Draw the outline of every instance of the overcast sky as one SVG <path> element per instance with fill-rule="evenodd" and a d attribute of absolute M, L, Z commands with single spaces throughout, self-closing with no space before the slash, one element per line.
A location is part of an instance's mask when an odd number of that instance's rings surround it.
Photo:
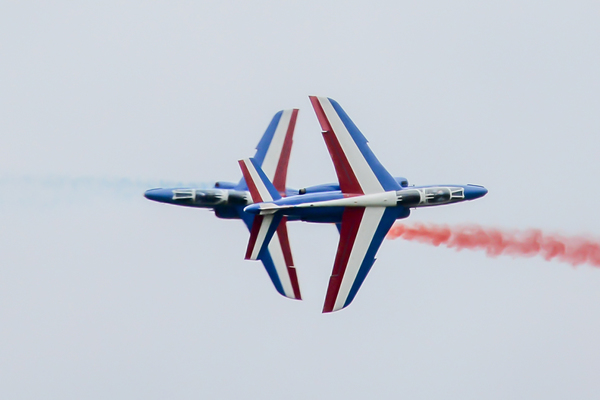
<path fill-rule="evenodd" d="M 0 16 L 0 397 L 8 399 L 231 399 L 384 398 L 437 399 L 596 399 L 600 390 L 600 269 L 535 259 L 489 258 L 482 252 L 462 252 L 399 240 L 383 242 L 377 261 L 351 307 L 326 316 L 320 312 L 338 241 L 338 231 L 330 225 L 289 224 L 290 238 L 304 301 L 291 301 L 277 294 L 260 263 L 242 260 L 249 234 L 241 222 L 219 220 L 210 212 L 149 202 L 141 196 L 146 187 L 162 182 L 204 182 L 239 179 L 238 159 L 250 156 L 274 113 L 283 108 L 300 108 L 287 185 L 299 187 L 337 180 L 307 95 L 325 95 L 337 100 L 367 137 L 375 154 L 394 176 L 406 176 L 411 184 L 472 183 L 485 185 L 490 193 L 479 201 L 415 211 L 407 222 L 472 223 L 512 229 L 540 228 L 545 231 L 599 238 L 600 158 L 600 4 L 596 1 L 502 1 L 342 2 L 192 2 L 1 2 Z"/>

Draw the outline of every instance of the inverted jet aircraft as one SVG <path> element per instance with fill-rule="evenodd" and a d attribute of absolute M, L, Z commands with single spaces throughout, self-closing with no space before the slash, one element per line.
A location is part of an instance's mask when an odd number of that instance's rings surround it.
<path fill-rule="evenodd" d="M 245 200 L 234 206 L 236 214 L 246 222 L 251 232 L 245 259 L 262 260 L 278 291 L 286 296 L 286 292 L 278 287 L 276 278 L 282 276 L 279 269 L 272 275 L 266 261 L 273 252 L 272 243 L 277 243 L 277 251 L 281 251 L 287 267 L 291 265 L 291 254 L 285 226 L 287 220 L 299 220 L 318 223 L 335 223 L 341 234 L 323 309 L 325 313 L 339 310 L 348 306 L 353 300 L 375 261 L 375 256 L 383 240 L 395 221 L 409 216 L 411 208 L 444 205 L 475 199 L 483 196 L 488 192 L 484 187 L 476 185 L 449 185 L 409 186 L 406 178 L 393 178 L 377 159 L 369 147 L 366 139 L 337 102 L 328 98 L 311 96 L 310 99 L 322 129 L 325 142 L 333 162 L 339 183 L 314 186 L 296 191 L 285 189 L 285 178 L 278 181 L 271 177 L 273 170 L 265 170 L 260 143 L 255 157 L 239 161 L 244 179 L 232 189 L 241 192 L 250 191 L 251 201 L 246 194 L 234 194 Z M 159 189 L 146 192 L 146 197 L 155 200 L 177 204 L 176 190 Z M 198 201 L 191 194 L 189 200 Z"/>
<path fill-rule="evenodd" d="M 253 225 L 254 215 L 243 211 L 244 207 L 252 203 L 245 180 L 243 178 L 237 183 L 219 181 L 215 183 L 214 187 L 209 189 L 189 188 L 164 188 L 152 189 L 145 192 L 145 197 L 151 200 L 176 205 L 212 209 L 217 217 L 224 219 L 241 219 L 250 230 Z M 280 196 L 299 192 L 286 188 L 287 172 L 297 117 L 298 109 L 281 110 L 273 117 L 257 146 L 253 161 L 263 170 L 265 175 L 273 184 Z M 282 220 L 268 245 L 259 256 L 255 258 L 261 261 L 271 280 L 276 289 L 280 294 L 289 298 L 301 300 L 301 294 L 288 238 L 286 222 Z"/>

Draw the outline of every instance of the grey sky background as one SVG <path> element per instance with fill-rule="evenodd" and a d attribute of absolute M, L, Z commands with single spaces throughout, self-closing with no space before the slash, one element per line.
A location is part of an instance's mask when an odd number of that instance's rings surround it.
<path fill-rule="evenodd" d="M 290 224 L 290 237 L 304 300 L 298 303 L 278 296 L 260 264 L 243 260 L 248 234 L 242 222 L 217 220 L 210 212 L 152 203 L 143 198 L 143 182 L 204 182 L 239 179 L 237 160 L 251 155 L 273 114 L 282 108 L 301 108 L 287 181 L 292 188 L 336 180 L 308 95 L 325 95 L 338 100 L 369 140 L 374 153 L 394 175 L 407 177 L 411 183 L 479 183 L 491 192 L 476 202 L 413 212 L 408 222 L 475 223 L 498 227 L 599 236 L 600 118 L 600 5 L 595 1 L 381 2 L 101 2 L 2 2 L 0 8 L 0 397 L 10 399 L 320 398 L 503 399 L 596 399 L 600 390 L 600 271 L 590 266 L 573 267 L 536 258 L 487 258 L 482 252 L 461 252 L 397 240 L 384 242 L 372 271 L 351 307 L 328 316 L 320 313 L 337 243 L 337 229 L 326 225 Z M 86 185 L 48 185 L 48 179 L 89 179 Z"/>

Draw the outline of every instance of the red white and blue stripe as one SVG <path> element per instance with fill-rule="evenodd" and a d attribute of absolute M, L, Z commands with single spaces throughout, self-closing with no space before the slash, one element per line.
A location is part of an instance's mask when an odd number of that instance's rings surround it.
<path fill-rule="evenodd" d="M 294 266 L 287 232 L 286 221 L 281 214 L 269 214 L 265 215 L 256 215 L 253 220 L 245 258 L 249 260 L 262 260 L 266 268 L 265 258 L 274 268 L 273 274 L 269 274 L 277 289 L 287 297 L 298 299 L 301 298 L 297 276 Z M 280 194 L 254 159 L 250 158 L 238 161 L 254 203 L 266 203 L 275 201 L 281 198 Z"/>
<path fill-rule="evenodd" d="M 323 309 L 324 313 L 336 311 L 346 307 L 351 303 L 365 279 L 375 260 L 375 256 L 383 240 L 397 217 L 397 212 L 396 208 L 376 207 L 347 207 L 344 212 L 340 229 L 340 239 L 332 273 L 329 283 Z"/>
<path fill-rule="evenodd" d="M 338 103 L 331 99 L 324 97 L 310 96 L 310 99 L 323 131 L 323 136 L 335 167 L 342 192 L 350 194 L 371 194 L 400 189 L 400 185 L 396 181 L 381 164 L 371 150 L 366 139 Z"/>
<path fill-rule="evenodd" d="M 263 135 L 256 148 L 256 152 L 253 158 L 255 165 L 261 167 L 267 179 L 272 181 L 278 195 L 284 195 L 286 190 L 286 182 L 288 166 L 293 142 L 293 138 L 299 109 L 286 109 L 275 114 Z M 286 218 L 284 217 L 274 231 L 273 236 L 267 247 L 256 249 L 254 256 L 262 262 L 275 288 L 280 294 L 289 298 L 301 300 L 301 295 L 298 280 L 287 232 Z M 240 208 L 238 213 L 250 230 L 252 239 L 252 232 L 260 229 L 263 225 L 264 216 L 257 216 L 246 213 Z M 243 177 L 235 189 L 240 190 L 250 189 Z M 252 253 L 245 256 L 252 258 Z M 255 218 L 260 218 L 255 224 Z"/>
<path fill-rule="evenodd" d="M 289 109 L 280 111 L 275 115 L 266 130 L 256 148 L 256 152 L 253 158 L 257 165 L 261 167 L 267 177 L 281 194 L 285 193 L 285 189 L 288 166 L 293 142 L 293 138 L 299 109 Z M 244 185 L 243 179 L 240 185 Z M 239 188 L 237 190 L 244 190 Z"/>
<path fill-rule="evenodd" d="M 330 312 L 340 310 L 351 303 L 375 261 L 375 256 L 385 236 L 398 216 L 398 211 L 394 200 L 388 206 L 346 207 L 343 213 L 340 228 L 340 239 L 324 305 L 323 312 Z M 395 191 L 402 188 L 381 164 L 371 150 L 366 139 L 338 103 L 331 99 L 324 97 L 311 96 L 310 99 L 323 131 L 323 136 L 335 167 L 341 190 L 346 196 L 373 195 L 389 192 L 391 198 L 395 198 Z"/>

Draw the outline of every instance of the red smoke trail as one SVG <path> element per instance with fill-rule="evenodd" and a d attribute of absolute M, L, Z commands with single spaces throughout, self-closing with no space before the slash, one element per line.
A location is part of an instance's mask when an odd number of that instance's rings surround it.
<path fill-rule="evenodd" d="M 540 230 L 535 229 L 524 231 L 506 231 L 495 228 L 485 228 L 477 225 L 459 226 L 450 227 L 446 225 L 426 224 L 417 223 L 409 226 L 397 222 L 388 233 L 387 239 L 400 239 L 430 244 L 436 246 L 443 245 L 460 251 L 461 249 L 485 250 L 488 256 L 495 257 L 500 255 L 523 256 L 528 257 L 540 255 L 548 261 L 555 259 L 569 263 L 574 266 L 586 263 L 600 268 L 600 242 L 578 237 L 568 237 L 545 234 Z"/>

